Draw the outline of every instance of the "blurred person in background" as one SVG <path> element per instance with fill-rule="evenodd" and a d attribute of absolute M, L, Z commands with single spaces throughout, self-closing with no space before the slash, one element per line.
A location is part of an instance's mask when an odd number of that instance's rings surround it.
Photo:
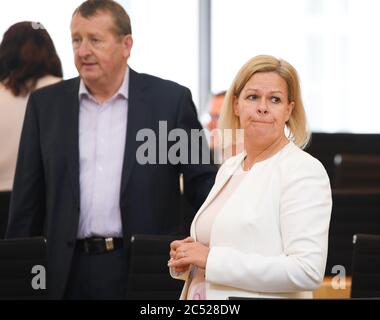
<path fill-rule="evenodd" d="M 33 90 L 55 83 L 62 80 L 62 67 L 51 37 L 41 24 L 29 21 L 23 21 L 12 25 L 4 34 L 0 47 L 0 239 L 4 237 L 8 219 L 9 204 L 16 166 L 17 155 L 21 133 L 28 97 Z"/>
<path fill-rule="evenodd" d="M 210 148 L 213 156 L 213 160 L 216 164 L 220 165 L 230 157 L 235 155 L 243 150 L 243 142 L 237 143 L 235 140 L 234 144 L 227 133 L 223 138 L 222 133 L 218 126 L 219 118 L 225 101 L 226 91 L 222 91 L 212 96 L 208 112 L 209 120 L 206 125 L 209 131 L 210 135 Z"/>
<path fill-rule="evenodd" d="M 223 105 L 226 92 L 227 91 L 222 91 L 212 96 L 210 104 L 208 114 L 209 112 L 209 120 L 207 124 L 207 129 L 211 132 L 212 130 L 217 129 L 217 126 L 220 115 L 221 110 Z M 214 145 L 214 141 L 212 140 L 211 139 L 210 147 L 212 148 Z"/>

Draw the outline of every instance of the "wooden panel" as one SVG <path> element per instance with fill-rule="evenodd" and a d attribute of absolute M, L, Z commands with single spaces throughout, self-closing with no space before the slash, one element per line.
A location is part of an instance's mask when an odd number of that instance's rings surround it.
<path fill-rule="evenodd" d="M 339 283 L 341 288 L 334 288 L 333 284 L 337 285 L 335 280 L 334 282 L 334 276 L 326 276 L 323 282 L 319 288 L 313 291 L 313 298 L 316 299 L 348 299 L 350 298 L 351 286 L 351 277 L 345 277 L 344 281 L 338 282 L 338 285 Z M 345 284 L 345 288 L 343 288 L 344 286 Z"/>

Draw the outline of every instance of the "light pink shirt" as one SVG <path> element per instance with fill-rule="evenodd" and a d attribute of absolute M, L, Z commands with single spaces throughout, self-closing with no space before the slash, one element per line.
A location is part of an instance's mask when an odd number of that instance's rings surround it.
<path fill-rule="evenodd" d="M 91 95 L 81 79 L 79 91 L 80 110 L 79 115 L 79 144 L 80 166 L 80 218 L 77 238 L 81 239 L 92 236 L 113 237 L 120 237 L 122 233 L 121 213 L 119 204 L 121 181 L 127 126 L 129 72 L 127 68 L 123 83 L 117 92 L 109 99 L 102 103 L 98 103 L 95 98 Z"/>
<path fill-rule="evenodd" d="M 219 193 L 199 217 L 196 221 L 195 226 L 197 241 L 209 247 L 210 242 L 211 232 L 215 219 L 223 207 L 223 206 L 228 199 L 237 189 L 242 181 L 246 176 L 248 171 L 243 171 L 242 166 L 239 167 L 224 186 Z M 190 300 L 206 300 L 205 281 L 205 269 L 194 268 L 191 275 L 191 281 L 189 287 L 187 299 Z"/>

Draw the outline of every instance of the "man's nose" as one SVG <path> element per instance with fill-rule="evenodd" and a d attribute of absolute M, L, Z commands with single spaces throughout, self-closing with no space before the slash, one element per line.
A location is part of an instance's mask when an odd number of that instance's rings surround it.
<path fill-rule="evenodd" d="M 78 46 L 78 51 L 77 51 L 79 56 L 82 57 L 83 57 L 87 56 L 91 54 L 91 50 L 89 45 L 87 41 L 82 41 L 79 47 Z"/>

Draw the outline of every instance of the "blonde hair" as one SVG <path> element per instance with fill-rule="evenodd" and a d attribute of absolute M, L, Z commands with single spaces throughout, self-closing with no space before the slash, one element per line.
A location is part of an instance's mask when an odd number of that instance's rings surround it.
<path fill-rule="evenodd" d="M 221 112 L 218 124 L 219 130 L 232 129 L 233 132 L 240 128 L 239 117 L 235 115 L 233 106 L 235 98 L 239 96 L 244 87 L 249 80 L 255 73 L 264 72 L 275 72 L 284 79 L 287 85 L 288 93 L 288 102 L 294 102 L 294 107 L 289 119 L 286 123 L 289 133 L 288 138 L 301 148 L 305 148 L 308 143 L 310 138 L 310 134 L 307 123 L 306 116 L 301 96 L 300 84 L 297 72 L 293 66 L 284 60 L 267 55 L 260 55 L 251 59 L 240 69 L 227 92 Z M 231 144 L 237 144 L 236 135 L 233 134 Z"/>

